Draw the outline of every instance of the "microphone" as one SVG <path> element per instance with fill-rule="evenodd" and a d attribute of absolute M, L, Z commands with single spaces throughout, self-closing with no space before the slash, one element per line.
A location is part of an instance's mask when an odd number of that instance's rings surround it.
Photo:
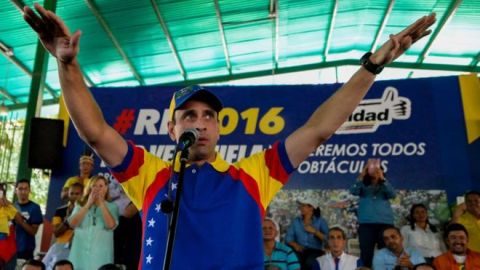
<path fill-rule="evenodd" d="M 161 206 L 160 208 L 163 213 L 168 214 L 172 212 L 173 212 L 174 206 L 174 204 L 172 200 L 168 198 L 161 201 Z"/>
<path fill-rule="evenodd" d="M 193 128 L 189 129 L 186 129 L 182 134 L 179 139 L 178 145 L 177 146 L 177 150 L 184 150 L 190 147 L 198 140 L 199 134 L 197 130 Z"/>

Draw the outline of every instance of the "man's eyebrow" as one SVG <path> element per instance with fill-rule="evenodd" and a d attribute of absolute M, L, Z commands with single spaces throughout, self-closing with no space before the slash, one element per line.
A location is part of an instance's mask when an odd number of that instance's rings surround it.
<path fill-rule="evenodd" d="M 183 115 L 188 115 L 195 114 L 195 110 L 193 109 L 186 109 L 180 114 Z"/>
<path fill-rule="evenodd" d="M 204 112 L 210 114 L 214 115 L 216 111 L 212 109 L 207 109 L 205 110 L 204 111 Z"/>

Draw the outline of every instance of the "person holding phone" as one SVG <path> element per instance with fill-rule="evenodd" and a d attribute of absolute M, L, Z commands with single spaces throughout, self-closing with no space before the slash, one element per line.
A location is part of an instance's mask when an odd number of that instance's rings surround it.
<path fill-rule="evenodd" d="M 15 219 L 20 220 L 21 217 L 17 210 L 12 203 L 7 200 L 6 195 L 6 184 L 0 182 L 0 252 L 0 269 L 13 270 L 15 267 L 16 257 L 15 259 L 16 247 L 14 232 L 14 228 L 11 222 Z"/>
<path fill-rule="evenodd" d="M 394 219 L 393 215 L 393 211 L 389 200 L 396 197 L 396 192 L 392 186 L 387 182 L 381 164 L 380 159 L 369 159 L 358 178 L 357 182 L 350 188 L 350 193 L 359 197 L 359 201 L 357 213 L 359 225 L 358 231 L 361 256 L 362 260 L 366 266 L 371 267 L 375 246 L 376 244 L 378 250 L 385 246 L 381 233 L 387 228 L 393 226 Z"/>

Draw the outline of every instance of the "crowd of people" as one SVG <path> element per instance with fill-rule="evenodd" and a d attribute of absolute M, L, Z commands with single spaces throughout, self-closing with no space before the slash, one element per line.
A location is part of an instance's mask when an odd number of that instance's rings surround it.
<path fill-rule="evenodd" d="M 422 269 L 437 269 L 452 270 L 463 269 L 467 270 L 480 269 L 480 243 L 474 239 L 480 234 L 480 226 L 473 227 L 466 223 L 457 223 L 453 219 L 445 225 L 443 232 L 433 224 L 429 223 L 427 209 L 423 204 L 413 204 L 408 218 L 409 223 L 398 229 L 392 224 L 386 225 L 384 229 L 372 233 L 375 239 L 379 239 L 382 243 L 373 245 L 373 250 L 367 245 L 361 245 L 364 238 L 360 238 L 360 258 L 347 253 L 347 239 L 344 229 L 336 226 L 330 227 L 325 235 L 325 249 L 319 250 L 322 255 L 312 259 L 303 253 L 309 247 L 306 240 L 304 246 L 294 245 L 287 245 L 292 241 L 285 236 L 285 244 L 274 237 L 278 235 L 278 226 L 272 218 L 265 218 L 263 227 L 265 255 L 264 260 L 266 269 L 323 269 L 332 270 L 377 269 L 381 270 Z M 464 196 L 470 200 L 462 217 L 473 215 L 476 219 L 478 225 L 480 222 L 480 201 L 473 203 L 471 201 L 480 200 L 480 192 L 470 191 Z M 299 239 L 307 240 L 306 233 L 315 238 L 318 233 L 312 230 L 310 223 L 302 223 L 303 229 L 299 229 L 294 220 L 288 229 L 287 233 L 295 228 L 304 232 L 298 234 Z M 370 261 L 365 260 L 365 254 L 373 254 Z M 300 213 L 305 206 L 299 201 L 299 207 Z"/>
<path fill-rule="evenodd" d="M 359 202 L 357 211 L 360 258 L 345 253 L 347 240 L 344 229 L 337 226 L 329 227 L 325 220 L 321 218 L 317 202 L 310 199 L 297 200 L 298 206 L 301 216 L 294 219 L 287 231 L 284 245 L 273 238 L 271 230 L 275 229 L 273 234 L 278 236 L 278 225 L 272 218 L 264 219 L 264 227 L 265 265 L 270 269 L 322 269 L 333 270 L 366 267 L 376 269 L 413 269 L 417 266 L 427 269 L 480 269 L 480 260 L 476 260 L 480 254 L 480 242 L 478 238 L 480 232 L 480 192 L 472 191 L 465 194 L 465 202 L 456 207 L 452 219 L 447 225 L 442 236 L 440 228 L 429 222 L 427 207 L 422 203 L 412 204 L 408 218 L 408 223 L 400 228 L 394 226 L 393 212 L 389 200 L 395 198 L 397 192 L 387 180 L 378 159 L 369 159 L 359 176 L 356 183 L 349 189 L 352 194 L 358 196 Z M 276 248 L 272 251 L 274 240 Z"/>
<path fill-rule="evenodd" d="M 136 269 L 140 253 L 141 227 L 140 217 L 136 209 L 116 182 L 112 182 L 100 175 L 92 175 L 94 168 L 94 158 L 89 155 L 82 155 L 79 160 L 79 175 L 71 177 L 66 181 L 60 195 L 65 204 L 57 208 L 51 221 L 54 239 L 46 254 L 34 254 L 36 247 L 35 236 L 44 219 L 39 205 L 29 199 L 30 191 L 30 184 L 28 180 L 24 179 L 17 182 L 15 188 L 16 202 L 12 203 L 2 196 L 0 203 L 0 244 L 2 248 L 0 252 L 0 269 L 12 270 L 17 269 L 35 269 L 43 264 L 43 269 L 53 270 L 58 269 L 99 269 L 104 266 L 111 270 L 116 265 L 125 269 Z M 1 190 L 5 193 L 6 187 L 2 186 Z"/>
<path fill-rule="evenodd" d="M 408 223 L 400 228 L 394 227 L 389 200 L 395 197 L 395 189 L 388 183 L 377 160 L 370 159 L 349 191 L 357 196 L 360 201 L 357 211 L 360 257 L 347 253 L 347 237 L 344 229 L 340 226 L 329 227 L 326 220 L 322 218 L 318 202 L 308 198 L 296 200 L 300 215 L 292 219 L 283 241 L 279 239 L 280 228 L 274 219 L 267 217 L 263 220 L 263 244 L 265 269 L 293 270 L 298 269 L 346 270 L 363 269 L 393 270 L 408 269 L 462 269 L 467 270 L 480 269 L 480 225 L 480 192 L 472 191 L 465 194 L 465 202 L 456 207 L 450 222 L 443 229 L 430 223 L 427 207 L 423 204 L 413 204 L 407 217 Z M 114 233 L 119 224 L 119 206 L 123 209 L 123 218 L 127 220 L 141 215 L 118 187 L 99 175 L 92 176 L 93 160 L 90 156 L 81 156 L 80 168 L 86 167 L 83 163 L 88 162 L 90 169 L 88 177 L 66 182 L 66 203 L 57 209 L 52 220 L 54 240 L 42 260 L 35 260 L 35 235 L 43 219 L 40 207 L 29 199 L 30 185 L 28 180 L 18 180 L 15 189 L 17 200 L 13 205 L 2 196 L 0 203 L 0 241 L 2 245 L 0 269 L 34 269 L 123 269 L 136 269 L 139 256 L 126 260 L 123 252 L 132 253 L 140 250 L 141 225 L 122 229 L 119 239 L 137 234 L 136 240 L 131 238 L 127 241 L 118 240 L 119 245 L 114 245 Z M 369 226 L 373 228 L 362 236 L 362 226 Z M 0 191 L 4 193 L 6 188 L 2 184 Z M 114 255 L 114 249 L 118 249 L 118 256 Z M 117 203 L 112 202 L 113 195 L 116 199 Z M 8 220 L 14 225 L 8 227 Z"/>

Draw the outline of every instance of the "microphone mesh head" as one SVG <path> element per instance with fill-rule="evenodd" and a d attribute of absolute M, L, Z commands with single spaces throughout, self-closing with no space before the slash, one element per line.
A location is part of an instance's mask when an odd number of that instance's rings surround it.
<path fill-rule="evenodd" d="M 186 129 L 183 133 L 182 135 L 185 134 L 190 133 L 194 136 L 195 140 L 196 141 L 199 137 L 199 133 L 197 129 L 193 128 L 188 128 L 190 129 Z"/>
<path fill-rule="evenodd" d="M 194 129 L 195 128 L 185 129 L 184 131 L 180 136 L 179 140 L 178 141 L 177 150 L 183 150 L 193 145 L 197 141 L 199 137 L 199 133 L 198 130 Z"/>

